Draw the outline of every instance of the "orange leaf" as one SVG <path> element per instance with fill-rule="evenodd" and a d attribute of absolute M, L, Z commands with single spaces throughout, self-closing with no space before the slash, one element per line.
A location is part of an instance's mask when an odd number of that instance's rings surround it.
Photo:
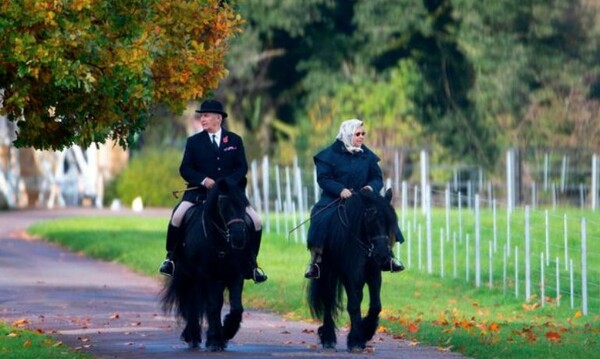
<path fill-rule="evenodd" d="M 574 317 L 572 318 L 576 319 L 581 317 L 582 316 L 582 312 L 581 311 L 577 311 L 574 315 Z"/>
<path fill-rule="evenodd" d="M 26 340 L 23 345 L 23 347 L 27 348 L 27 347 L 31 346 L 32 343 L 31 340 Z"/>
<path fill-rule="evenodd" d="M 389 333 L 388 329 L 385 326 L 381 325 L 377 328 L 377 333 Z"/>
<path fill-rule="evenodd" d="M 445 326 L 449 324 L 447 320 L 442 318 L 441 318 L 437 320 L 432 322 L 433 325 L 440 326 Z"/>
<path fill-rule="evenodd" d="M 549 340 L 556 343 L 559 343 L 561 339 L 561 335 L 557 332 L 546 332 L 545 337 Z"/>
<path fill-rule="evenodd" d="M 500 326 L 496 323 L 494 322 L 489 325 L 488 329 L 493 332 L 498 332 L 500 330 Z"/>
<path fill-rule="evenodd" d="M 539 305 L 539 303 L 535 302 L 536 303 L 528 304 L 523 304 L 523 306 L 522 306 L 524 310 L 531 311 L 535 310 Z"/>
<path fill-rule="evenodd" d="M 13 322 L 12 321 L 12 326 L 19 327 L 23 326 L 27 324 L 28 324 L 28 320 L 26 318 L 22 318 L 17 320 Z"/>
<path fill-rule="evenodd" d="M 472 323 L 465 320 L 461 321 L 454 324 L 458 327 L 460 327 L 464 329 L 468 329 L 472 327 Z"/>
<path fill-rule="evenodd" d="M 412 333 L 414 333 L 418 332 L 419 328 L 418 324 L 414 323 L 410 323 L 408 326 L 408 331 Z"/>

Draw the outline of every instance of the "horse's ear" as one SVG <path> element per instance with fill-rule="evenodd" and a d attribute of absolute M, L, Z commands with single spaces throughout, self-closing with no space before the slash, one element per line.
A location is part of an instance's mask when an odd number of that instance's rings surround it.
<path fill-rule="evenodd" d="M 389 188 L 385 191 L 385 195 L 384 197 L 390 204 L 392 200 L 392 190 L 393 189 Z"/>

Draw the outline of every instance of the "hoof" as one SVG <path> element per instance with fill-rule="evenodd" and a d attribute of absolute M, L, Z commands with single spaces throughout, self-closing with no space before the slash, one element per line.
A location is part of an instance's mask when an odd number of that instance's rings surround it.
<path fill-rule="evenodd" d="M 199 348 L 201 342 L 194 340 L 191 341 L 187 342 L 188 348 L 191 349 L 195 349 Z"/>
<path fill-rule="evenodd" d="M 365 347 L 366 346 L 355 345 L 357 346 L 354 346 L 348 347 L 348 351 L 351 353 L 362 353 L 364 351 Z"/>
<path fill-rule="evenodd" d="M 336 343 L 334 342 L 326 342 L 328 343 L 323 343 L 322 345 L 323 349 L 335 349 L 336 347 Z"/>
<path fill-rule="evenodd" d="M 223 345 L 209 345 L 205 348 L 210 352 L 217 352 L 224 351 L 224 349 L 225 349 Z"/>

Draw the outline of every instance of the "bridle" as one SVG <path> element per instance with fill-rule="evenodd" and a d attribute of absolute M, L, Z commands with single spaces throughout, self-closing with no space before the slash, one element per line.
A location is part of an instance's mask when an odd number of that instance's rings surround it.
<path fill-rule="evenodd" d="M 239 247 L 231 243 L 231 239 L 230 226 L 236 223 L 240 223 L 245 224 L 245 222 L 242 218 L 236 217 L 229 220 L 225 219 L 219 204 L 217 204 L 217 210 L 220 221 L 222 226 L 213 218 L 209 219 L 213 229 L 214 227 L 222 239 L 224 239 L 225 244 L 231 244 L 231 247 L 235 249 L 241 249 L 244 247 Z M 203 211 L 202 216 L 202 221 L 204 234 L 207 239 L 208 235 L 205 215 L 207 211 Z M 220 252 L 220 256 L 224 254 L 224 252 Z M 227 197 L 226 195 L 221 197 Z"/>
<path fill-rule="evenodd" d="M 386 239 L 389 237 L 383 234 L 372 236 L 367 236 L 368 242 L 363 241 L 357 233 L 351 233 L 351 237 L 357 241 L 359 248 L 363 250 L 369 258 L 373 255 L 374 247 L 374 241 L 382 238 Z M 338 216 L 343 226 L 351 230 L 350 221 L 347 215 L 345 204 L 341 201 L 337 208 Z M 375 214 L 369 214 L 369 211 L 374 211 L 376 214 L 376 209 L 372 208 L 367 208 L 362 215 L 362 219 L 366 224 L 368 221 L 367 216 Z"/>

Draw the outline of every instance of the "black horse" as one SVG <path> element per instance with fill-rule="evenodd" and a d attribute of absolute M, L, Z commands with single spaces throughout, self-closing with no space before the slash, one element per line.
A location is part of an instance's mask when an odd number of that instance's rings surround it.
<path fill-rule="evenodd" d="M 347 309 L 350 319 L 351 328 L 347 338 L 347 347 L 349 351 L 363 351 L 367 341 L 371 340 L 377 328 L 382 307 L 380 293 L 382 281 L 381 264 L 389 254 L 388 240 L 394 236 L 397 225 L 397 216 L 391 204 L 391 190 L 387 190 L 385 198 L 368 190 L 356 193 L 338 205 L 337 214 L 333 217 L 323 249 L 320 277 L 311 281 L 308 287 L 308 302 L 313 318 L 322 320 L 323 325 L 318 328 L 318 334 L 323 348 L 336 348 L 336 321 L 342 310 L 342 295 L 345 288 L 347 300 Z M 365 283 L 368 287 L 370 301 L 367 315 L 363 318 L 361 314 L 361 305 Z"/>
<path fill-rule="evenodd" d="M 225 349 L 228 341 L 239 331 L 243 310 L 242 302 L 244 261 L 249 232 L 245 220 L 245 211 L 248 201 L 239 188 L 224 181 L 218 181 L 208 194 L 206 201 L 191 208 L 187 211 L 184 221 L 184 244 L 177 249 L 175 274 L 164 285 L 161 301 L 163 310 L 168 313 L 175 309 L 178 317 L 184 320 L 185 326 L 180 338 L 187 343 L 190 348 L 198 348 L 201 342 L 202 322 L 205 317 L 208 324 L 206 335 L 206 348 L 210 351 L 220 351 Z M 224 292 L 227 288 L 229 293 L 230 311 L 221 322 L 221 312 L 224 302 Z"/>

